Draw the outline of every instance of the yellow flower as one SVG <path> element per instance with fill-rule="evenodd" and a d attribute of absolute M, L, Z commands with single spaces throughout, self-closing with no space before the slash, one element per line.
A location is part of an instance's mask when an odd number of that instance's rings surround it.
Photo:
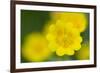
<path fill-rule="evenodd" d="M 76 58 L 80 60 L 85 60 L 89 59 L 90 54 L 89 56 L 90 52 L 89 51 L 89 44 L 90 43 L 86 42 L 84 43 L 83 43 L 81 48 L 76 54 Z"/>
<path fill-rule="evenodd" d="M 79 50 L 81 47 L 82 37 L 81 37 L 79 32 L 74 28 L 71 28 L 73 27 L 69 24 L 71 23 L 66 23 L 59 21 L 58 21 L 54 24 L 52 24 L 48 25 L 47 30 L 46 28 L 47 33 L 46 31 L 46 37 L 49 43 L 49 47 L 52 51 L 56 51 L 56 53 L 58 56 L 62 56 L 66 54 L 67 55 L 74 55 L 74 51 L 77 50 Z"/>
<path fill-rule="evenodd" d="M 83 32 L 86 28 L 87 24 L 87 20 L 85 14 L 83 13 L 75 12 L 77 13 L 73 12 L 53 12 L 52 14 L 51 12 L 51 16 L 53 20 L 54 21 L 59 20 L 65 23 L 69 23 L 73 24 L 73 26 L 75 29 L 76 27 L 79 32 Z"/>
<path fill-rule="evenodd" d="M 47 44 L 47 40 L 44 38 L 45 37 L 40 34 L 33 33 L 31 34 L 30 35 L 26 37 L 24 42 L 25 42 L 23 46 L 22 47 L 22 53 L 23 57 L 24 57 L 29 61 L 33 62 L 34 61 L 38 62 L 39 61 L 43 61 L 47 59 L 51 54 L 51 52 L 48 48 Z"/>

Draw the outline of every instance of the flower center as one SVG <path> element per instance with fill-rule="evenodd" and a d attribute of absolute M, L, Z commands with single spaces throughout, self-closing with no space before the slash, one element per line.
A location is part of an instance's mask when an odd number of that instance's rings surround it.
<path fill-rule="evenodd" d="M 65 29 L 61 30 L 60 29 L 57 33 L 56 42 L 57 44 L 63 46 L 65 48 L 69 47 L 73 42 L 72 37 L 73 39 L 73 35 L 69 32 L 65 31 Z"/>

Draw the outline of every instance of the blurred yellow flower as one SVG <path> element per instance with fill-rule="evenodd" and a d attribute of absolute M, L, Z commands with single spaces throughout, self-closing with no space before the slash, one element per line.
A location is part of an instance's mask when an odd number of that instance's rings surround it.
<path fill-rule="evenodd" d="M 67 55 L 74 55 L 74 51 L 77 50 L 79 50 L 81 47 L 82 37 L 81 37 L 79 32 L 74 28 L 72 28 L 72 26 L 70 24 L 70 23 L 65 22 L 67 23 L 58 20 L 55 24 L 51 24 L 47 26 L 49 27 L 46 28 L 47 33 L 46 31 L 46 37 L 49 42 L 49 47 L 52 51 L 56 51 L 56 53 L 58 56 L 62 56 L 66 54 Z"/>
<path fill-rule="evenodd" d="M 80 60 L 85 60 L 89 59 L 90 54 L 89 49 L 89 44 L 90 43 L 87 42 L 83 43 L 81 48 L 76 54 L 76 58 Z"/>
<path fill-rule="evenodd" d="M 75 29 L 76 27 L 79 32 L 83 32 L 86 28 L 87 24 L 87 20 L 85 14 L 83 13 L 75 12 L 77 13 L 73 12 L 55 12 L 51 13 L 51 16 L 54 21 L 58 20 L 57 21 L 59 20 L 63 22 L 64 23 L 69 23 L 73 24 L 73 28 L 74 27 Z"/>
<path fill-rule="evenodd" d="M 24 42 L 25 42 L 22 47 L 22 53 L 23 57 L 24 57 L 29 61 L 33 62 L 34 61 L 38 62 L 39 61 L 43 61 L 47 59 L 51 54 L 51 52 L 48 48 L 47 44 L 47 40 L 43 37 L 45 36 L 40 35 L 42 34 L 33 33 L 31 34 L 30 35 L 26 37 Z"/>

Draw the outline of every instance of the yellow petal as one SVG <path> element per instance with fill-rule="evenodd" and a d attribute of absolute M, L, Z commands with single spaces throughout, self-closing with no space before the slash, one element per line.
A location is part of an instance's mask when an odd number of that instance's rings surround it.
<path fill-rule="evenodd" d="M 65 54 L 68 55 L 74 55 L 74 50 L 69 48 L 66 48 L 66 50 Z"/>
<path fill-rule="evenodd" d="M 56 54 L 59 56 L 63 56 L 65 54 L 65 50 L 61 48 L 59 48 L 56 50 Z"/>
<path fill-rule="evenodd" d="M 76 50 L 77 52 L 77 50 L 81 49 L 81 44 L 75 44 L 74 46 L 74 50 Z"/>

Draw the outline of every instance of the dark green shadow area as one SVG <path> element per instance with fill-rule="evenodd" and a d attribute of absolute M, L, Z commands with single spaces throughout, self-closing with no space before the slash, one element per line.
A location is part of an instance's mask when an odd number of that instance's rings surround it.
<path fill-rule="evenodd" d="M 30 34 L 32 32 L 40 32 L 41 33 L 44 26 L 48 21 L 50 18 L 50 14 L 49 13 L 51 12 L 45 11 L 40 11 L 26 10 L 21 10 L 21 43 L 23 43 L 23 39 L 24 39 L 26 35 Z"/>
<path fill-rule="evenodd" d="M 90 27 L 89 29 L 90 25 L 89 18 L 89 13 L 86 13 L 85 15 L 87 22 L 87 26 L 85 31 L 81 33 L 81 35 L 83 39 L 83 43 L 88 41 L 89 43 L 90 39 L 89 41 L 90 34 L 89 36 L 90 32 L 89 33 Z"/>

